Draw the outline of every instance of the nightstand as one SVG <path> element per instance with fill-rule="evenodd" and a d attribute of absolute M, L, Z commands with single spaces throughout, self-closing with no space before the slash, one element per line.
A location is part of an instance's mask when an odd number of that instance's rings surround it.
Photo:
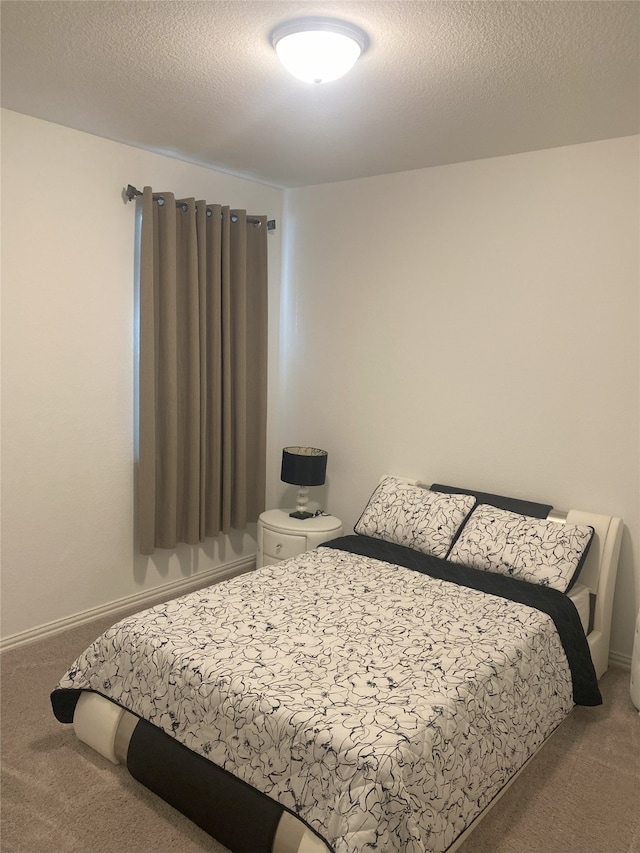
<path fill-rule="evenodd" d="M 302 553 L 343 534 L 343 525 L 339 519 L 331 515 L 321 515 L 301 520 L 290 517 L 287 511 L 276 509 L 265 511 L 260 515 L 257 527 L 258 548 L 256 566 L 259 568 Z"/>

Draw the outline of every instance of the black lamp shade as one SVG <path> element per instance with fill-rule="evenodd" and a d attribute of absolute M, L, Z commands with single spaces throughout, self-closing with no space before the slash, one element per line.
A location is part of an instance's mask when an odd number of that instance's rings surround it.
<path fill-rule="evenodd" d="M 315 448 L 294 446 L 284 448 L 282 457 L 281 480 L 288 483 L 300 486 L 318 486 L 325 483 L 325 478 L 328 454 L 326 451 Z"/>

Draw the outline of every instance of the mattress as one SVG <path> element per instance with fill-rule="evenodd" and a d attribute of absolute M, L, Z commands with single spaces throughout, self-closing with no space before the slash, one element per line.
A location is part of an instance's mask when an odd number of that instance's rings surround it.
<path fill-rule="evenodd" d="M 534 590 L 540 601 L 549 593 L 550 606 L 519 600 L 522 583 L 503 576 L 490 578 L 491 591 L 474 588 L 489 573 L 454 567 L 454 580 L 448 579 L 446 561 L 420 555 L 420 565 L 398 565 L 387 547 L 382 558 L 326 546 L 126 618 L 107 631 L 79 657 L 53 693 L 57 718 L 69 722 L 80 691 L 91 690 L 110 699 L 278 803 L 301 819 L 337 853 L 360 853 L 368 848 L 400 853 L 438 853 L 448 848 L 579 701 L 595 705 L 600 699 L 583 630 L 566 596 L 553 590 Z M 515 598 L 503 594 L 503 587 L 513 589 Z"/>
<path fill-rule="evenodd" d="M 589 632 L 590 622 L 591 601 L 590 590 L 586 586 L 576 583 L 567 593 L 568 598 L 572 601 L 576 608 L 585 634 Z"/>

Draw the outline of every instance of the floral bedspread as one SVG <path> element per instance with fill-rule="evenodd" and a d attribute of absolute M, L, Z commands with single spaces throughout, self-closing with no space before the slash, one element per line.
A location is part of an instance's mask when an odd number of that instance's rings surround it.
<path fill-rule="evenodd" d="M 445 850 L 573 707 L 570 668 L 551 618 L 533 608 L 370 558 L 327 548 L 319 549 L 213 586 L 122 620 L 106 632 L 78 658 L 57 688 L 92 690 L 113 700 L 278 801 L 305 821 L 338 853 L 428 853 Z"/>

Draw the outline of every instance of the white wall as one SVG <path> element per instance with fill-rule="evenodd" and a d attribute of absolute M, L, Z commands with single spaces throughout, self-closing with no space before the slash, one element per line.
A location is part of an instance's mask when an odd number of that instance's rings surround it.
<path fill-rule="evenodd" d="M 255 529 L 212 540 L 200 548 L 180 547 L 176 553 L 161 551 L 149 558 L 136 554 L 133 524 L 133 412 L 134 204 L 125 205 L 120 192 L 129 183 L 173 191 L 179 196 L 197 196 L 275 218 L 281 228 L 283 195 L 281 190 L 2 110 L 2 528 L 2 636 L 6 638 L 163 585 L 255 553 Z M 276 373 L 280 268 L 280 232 L 269 234 L 269 248 L 272 328 L 271 365 Z"/>
<path fill-rule="evenodd" d="M 119 192 L 128 183 L 206 197 L 278 219 L 278 230 L 269 237 L 271 311 L 268 505 L 289 504 L 295 491 L 279 483 L 279 452 L 284 444 L 308 443 L 329 449 L 328 485 L 312 492 L 351 527 L 381 472 L 392 472 L 493 490 L 623 516 L 626 526 L 614 612 L 612 650 L 629 656 L 640 593 L 639 544 L 638 141 L 635 137 L 288 191 L 282 216 L 282 191 L 2 110 L 2 637 L 8 637 L 250 555 L 256 550 L 252 530 L 149 558 L 136 555 L 133 525 L 133 206 L 124 204 Z M 284 286 L 280 301 L 281 235 Z"/>
<path fill-rule="evenodd" d="M 285 209 L 285 256 L 282 302 L 281 444 L 310 444 L 329 450 L 328 485 L 314 492 L 351 529 L 381 473 L 393 473 L 547 501 L 564 510 L 572 507 L 623 516 L 626 526 L 614 610 L 612 651 L 630 656 L 635 615 L 640 604 L 639 409 L 639 287 L 638 136 L 595 143 L 287 191 Z"/>

